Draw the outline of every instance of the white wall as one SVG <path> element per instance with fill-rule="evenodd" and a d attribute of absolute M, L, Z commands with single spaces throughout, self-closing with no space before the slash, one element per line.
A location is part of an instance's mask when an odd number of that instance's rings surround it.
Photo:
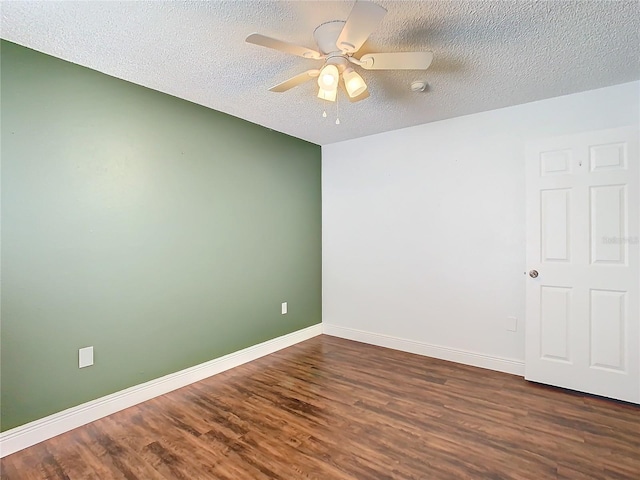
<path fill-rule="evenodd" d="M 392 338 L 364 335 L 351 329 L 443 347 L 414 350 L 480 365 L 475 359 L 496 357 L 524 361 L 525 252 L 525 203 L 524 144 L 531 139 L 639 123 L 640 81 L 616 86 L 438 122 L 334 144 L 323 147 L 323 322 L 327 332 L 366 340 L 387 338 L 381 344 L 393 345 Z M 518 332 L 507 332 L 504 323 L 508 316 L 518 317 Z M 463 352 L 475 352 L 481 356 L 467 355 Z M 399 348 L 409 345 L 400 341 Z"/>

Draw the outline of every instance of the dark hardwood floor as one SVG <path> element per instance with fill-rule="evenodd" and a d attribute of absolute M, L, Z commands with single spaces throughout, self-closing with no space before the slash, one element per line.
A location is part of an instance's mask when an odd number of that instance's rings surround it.
<path fill-rule="evenodd" d="M 325 336 L 320 336 L 269 356 L 115 414 L 2 459 L 2 479 L 226 479 L 522 479 L 640 479 L 640 407 L 525 382 L 522 378 Z"/>

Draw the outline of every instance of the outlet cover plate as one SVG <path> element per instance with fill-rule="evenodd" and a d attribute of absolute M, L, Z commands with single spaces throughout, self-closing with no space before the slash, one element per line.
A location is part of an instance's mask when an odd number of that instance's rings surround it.
<path fill-rule="evenodd" d="M 85 367 L 92 366 L 94 362 L 94 355 L 93 346 L 88 347 L 79 348 L 79 368 L 83 368 Z"/>

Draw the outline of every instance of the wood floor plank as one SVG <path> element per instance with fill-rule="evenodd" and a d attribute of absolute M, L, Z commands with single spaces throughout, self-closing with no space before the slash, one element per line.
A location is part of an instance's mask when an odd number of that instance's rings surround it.
<path fill-rule="evenodd" d="M 163 396 L 125 410 L 2 459 L 0 464 L 2 480 L 97 479 L 167 480 L 172 479 L 281 479 L 353 480 L 370 479 L 508 479 L 517 480 L 570 479 L 580 480 L 640 479 L 640 407 L 532 383 L 518 377 L 326 336 L 320 336 Z"/>

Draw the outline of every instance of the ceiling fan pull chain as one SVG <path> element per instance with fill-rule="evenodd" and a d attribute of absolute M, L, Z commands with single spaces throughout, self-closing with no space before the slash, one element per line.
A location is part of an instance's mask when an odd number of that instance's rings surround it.
<path fill-rule="evenodd" d="M 336 99 L 336 122 L 335 120 L 336 125 L 338 125 L 340 124 L 339 115 L 339 96 L 337 96 Z"/>

